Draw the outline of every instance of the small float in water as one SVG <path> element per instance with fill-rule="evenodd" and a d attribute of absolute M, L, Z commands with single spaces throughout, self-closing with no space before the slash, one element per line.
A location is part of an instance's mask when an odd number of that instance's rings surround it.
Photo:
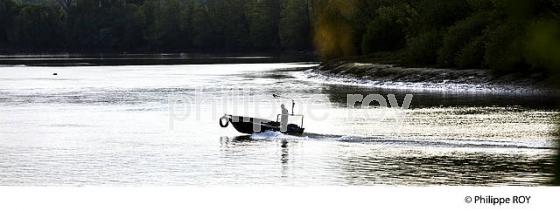
<path fill-rule="evenodd" d="M 221 127 L 226 128 L 230 122 L 238 132 L 247 134 L 251 134 L 269 131 L 279 132 L 290 135 L 302 135 L 304 131 L 303 122 L 304 116 L 294 114 L 294 109 L 295 103 L 292 99 L 292 113 L 290 114 L 285 113 L 277 115 L 276 121 L 258 118 L 251 117 L 237 116 L 226 114 L 218 120 Z M 288 124 L 287 122 L 289 118 L 301 118 L 301 124 Z M 283 116 L 286 126 L 282 127 L 282 123 Z M 284 98 L 280 96 L 275 94 L 273 96 L 276 98 Z"/>

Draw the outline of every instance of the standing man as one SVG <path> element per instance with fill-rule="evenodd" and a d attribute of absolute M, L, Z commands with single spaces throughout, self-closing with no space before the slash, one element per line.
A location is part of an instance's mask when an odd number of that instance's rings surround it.
<path fill-rule="evenodd" d="M 288 119 L 289 115 L 288 110 L 286 109 L 284 104 L 281 104 L 281 109 L 282 109 L 280 125 L 280 131 L 284 133 L 285 132 L 287 132 Z"/>

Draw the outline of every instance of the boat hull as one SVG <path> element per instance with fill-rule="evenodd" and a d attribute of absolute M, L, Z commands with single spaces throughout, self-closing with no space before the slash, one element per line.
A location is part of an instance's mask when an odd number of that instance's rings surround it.
<path fill-rule="evenodd" d="M 302 135 L 305 129 L 293 124 L 289 124 L 286 132 L 282 132 L 280 127 L 280 123 L 275 121 L 263 119 L 254 118 L 250 117 L 232 116 L 227 116 L 228 120 L 238 132 L 248 134 L 258 133 L 267 131 L 271 131 L 280 132 L 291 135 Z"/>

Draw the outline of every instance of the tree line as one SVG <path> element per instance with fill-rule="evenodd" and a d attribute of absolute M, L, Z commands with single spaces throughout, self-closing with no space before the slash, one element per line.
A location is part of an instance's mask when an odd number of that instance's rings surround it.
<path fill-rule="evenodd" d="M 315 51 L 323 60 L 353 57 L 371 58 L 386 57 L 398 62 L 417 66 L 424 65 L 457 68 L 488 68 L 501 71 L 560 69 L 560 1 L 556 0 L 0 0 L 0 51 L 44 51 L 55 50 L 75 52 L 90 51 L 115 51 L 119 52 L 152 51 L 156 52 L 167 51 L 193 52 L 210 51 L 228 52 L 239 51 L 263 52 L 272 51 Z"/>
<path fill-rule="evenodd" d="M 488 68 L 500 71 L 560 70 L 560 1 L 556 0 L 345 0 L 315 0 L 315 44 L 319 52 L 325 59 L 342 58 L 356 56 L 371 58 L 388 56 L 394 58 L 405 64 L 461 68 Z"/>
<path fill-rule="evenodd" d="M 189 52 L 212 51 L 299 51 L 311 49 L 311 36 L 309 6 L 307 0 L 0 0 L 0 50 L 31 51 L 53 50 L 68 51 L 174 51 Z"/>

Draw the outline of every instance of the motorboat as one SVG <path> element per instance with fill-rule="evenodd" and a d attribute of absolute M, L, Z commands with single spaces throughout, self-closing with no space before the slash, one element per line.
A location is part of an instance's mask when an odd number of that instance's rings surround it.
<path fill-rule="evenodd" d="M 282 114 L 278 114 L 276 121 L 264 119 L 249 117 L 237 116 L 227 114 L 220 118 L 219 123 L 221 127 L 228 127 L 230 122 L 236 130 L 241 133 L 250 134 L 271 131 L 279 132 L 291 135 L 302 135 L 304 131 L 303 124 L 303 115 L 287 115 L 290 117 L 301 117 L 301 121 L 300 125 L 294 124 L 287 124 L 286 132 L 281 130 L 281 123 L 279 120 Z"/>
<path fill-rule="evenodd" d="M 292 102 L 292 114 L 277 114 L 276 121 L 272 120 L 250 117 L 238 116 L 226 114 L 218 120 L 221 127 L 225 128 L 231 123 L 236 130 L 241 133 L 248 134 L 258 133 L 263 132 L 270 131 L 279 132 L 290 135 L 302 135 L 305 129 L 303 126 L 303 122 L 304 116 L 294 114 L 294 108 L 295 104 L 293 99 Z M 285 131 L 282 131 L 281 123 L 280 118 L 281 120 L 282 115 L 286 115 L 289 119 L 300 118 L 301 120 L 300 124 L 287 124 Z M 284 98 L 280 96 L 275 94 L 273 96 L 276 98 Z"/>

